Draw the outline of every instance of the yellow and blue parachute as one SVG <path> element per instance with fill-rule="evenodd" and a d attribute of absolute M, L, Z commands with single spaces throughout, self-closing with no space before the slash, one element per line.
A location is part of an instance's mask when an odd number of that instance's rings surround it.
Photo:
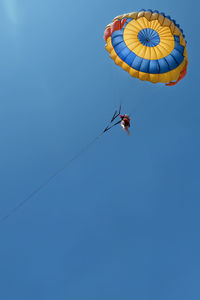
<path fill-rule="evenodd" d="M 153 83 L 162 82 L 169 86 L 174 85 L 183 78 L 186 74 L 188 62 L 188 58 L 185 37 L 182 30 L 175 20 L 168 16 L 155 10 L 148 9 L 121 15 L 116 17 L 106 28 L 104 34 L 104 38 L 106 42 L 106 50 L 110 53 L 110 57 L 119 65 L 132 76 L 144 81 L 149 81 Z"/>

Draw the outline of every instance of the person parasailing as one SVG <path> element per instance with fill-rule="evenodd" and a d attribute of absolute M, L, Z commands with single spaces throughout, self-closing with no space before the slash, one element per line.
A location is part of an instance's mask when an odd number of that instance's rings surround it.
<path fill-rule="evenodd" d="M 111 125 L 109 125 L 104 129 L 104 133 L 105 132 L 109 130 L 113 127 L 121 123 L 122 129 L 125 130 L 128 134 L 129 136 L 130 134 L 129 130 L 130 124 L 130 116 L 126 114 L 122 115 L 121 112 L 121 104 L 118 112 L 117 110 L 116 110 L 110 122 Z M 120 119 L 119 121 L 118 121 L 114 124 L 112 124 L 113 122 L 119 115 Z"/>
<path fill-rule="evenodd" d="M 121 114 L 119 115 L 121 119 L 121 123 L 122 129 L 126 131 L 128 134 L 129 136 L 130 134 L 129 130 L 130 124 L 130 118 L 127 114 L 121 115 Z"/>

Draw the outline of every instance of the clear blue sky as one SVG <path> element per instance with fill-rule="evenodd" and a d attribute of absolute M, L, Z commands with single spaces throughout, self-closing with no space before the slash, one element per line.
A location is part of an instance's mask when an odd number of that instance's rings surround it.
<path fill-rule="evenodd" d="M 112 300 L 136 299 L 141 300 L 200 300 L 200 239 L 200 200 L 200 162 L 199 158 L 200 148 L 199 51 L 199 15 L 200 5 L 198 1 L 173 1 L 144 0 L 136 2 L 128 0 L 95 1 L 49 0 L 1 0 L 0 5 L 0 139 L 1 143 L 0 174 L 0 216 L 4 215 L 98 134 L 102 130 L 121 100 L 125 112 L 133 111 L 130 138 L 119 127 L 105 135 L 46 188 L 0 226 L 0 300 Z M 125 72 L 115 65 L 104 48 L 103 32 L 106 25 L 117 15 L 142 8 L 151 8 L 166 12 L 181 24 L 188 42 L 189 63 L 188 76 L 173 88 L 141 82 L 132 78 Z"/>

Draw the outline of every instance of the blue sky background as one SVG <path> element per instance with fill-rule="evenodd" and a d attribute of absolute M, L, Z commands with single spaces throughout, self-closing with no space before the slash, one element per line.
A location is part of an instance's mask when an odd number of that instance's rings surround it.
<path fill-rule="evenodd" d="M 104 127 L 121 101 L 125 112 L 133 111 L 130 138 L 119 127 L 107 133 L 65 171 L 14 215 L 0 226 L 0 300 L 62 300 L 66 299 L 81 300 L 133 299 L 142 300 L 200 300 L 200 272 L 200 225 L 199 212 L 200 208 L 199 173 L 200 134 L 199 69 L 199 13 L 200 5 L 198 1 L 132 1 L 128 0 L 118 1 L 19 0 L 0 0 L 0 139 L 1 143 L 0 174 L 0 217 L 4 215 L 97 135 Z M 162 11 L 172 16 L 183 27 L 188 43 L 189 63 L 188 76 L 173 88 L 145 83 L 132 78 L 125 72 L 115 65 L 104 48 L 103 32 L 105 27 L 116 15 L 148 7 Z"/>

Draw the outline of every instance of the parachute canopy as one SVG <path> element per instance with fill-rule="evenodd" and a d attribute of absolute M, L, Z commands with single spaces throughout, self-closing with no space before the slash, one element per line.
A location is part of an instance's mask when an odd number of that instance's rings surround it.
<path fill-rule="evenodd" d="M 104 33 L 104 37 L 106 44 L 105 48 L 110 53 L 110 57 L 114 60 L 116 64 L 120 66 L 132 76 L 144 81 L 149 81 L 153 83 L 161 82 L 162 83 L 168 83 L 165 85 L 174 85 L 186 75 L 188 60 L 185 37 L 182 30 L 175 20 L 168 16 L 155 10 L 154 11 L 149 9 L 125 14 L 116 17 L 106 28 Z"/>

